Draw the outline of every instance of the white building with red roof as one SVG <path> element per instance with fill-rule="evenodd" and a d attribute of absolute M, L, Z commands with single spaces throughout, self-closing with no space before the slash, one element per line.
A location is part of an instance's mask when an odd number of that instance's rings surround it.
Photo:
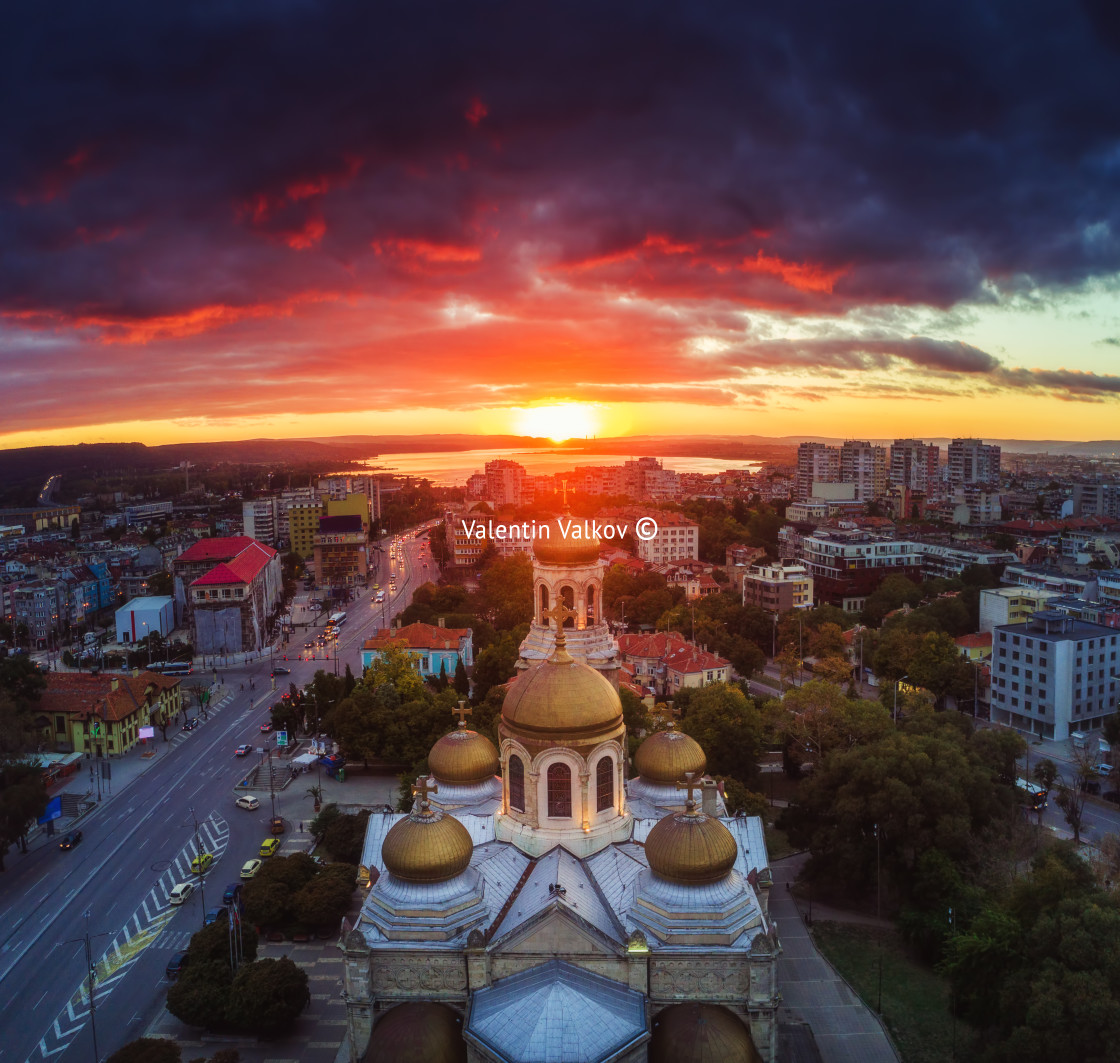
<path fill-rule="evenodd" d="M 247 536 L 201 539 L 172 561 L 175 597 L 183 602 L 196 652 L 203 654 L 232 653 L 261 649 L 267 644 L 273 615 L 282 598 L 282 577 L 280 556 L 274 549 Z"/>
<path fill-rule="evenodd" d="M 730 662 L 691 643 L 675 632 L 661 633 L 648 635 L 626 634 L 618 637 L 619 651 L 624 665 L 633 676 L 634 682 L 653 689 L 659 696 L 670 696 L 682 687 L 702 687 L 711 682 L 727 682 L 730 678 Z"/>

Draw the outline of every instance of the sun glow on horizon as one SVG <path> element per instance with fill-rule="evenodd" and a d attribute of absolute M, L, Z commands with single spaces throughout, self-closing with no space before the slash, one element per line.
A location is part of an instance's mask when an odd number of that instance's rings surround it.
<path fill-rule="evenodd" d="M 589 437 L 597 433 L 599 426 L 597 413 L 591 405 L 580 403 L 559 403 L 514 409 L 516 429 L 519 434 L 548 438 L 558 443 L 574 438 Z"/>

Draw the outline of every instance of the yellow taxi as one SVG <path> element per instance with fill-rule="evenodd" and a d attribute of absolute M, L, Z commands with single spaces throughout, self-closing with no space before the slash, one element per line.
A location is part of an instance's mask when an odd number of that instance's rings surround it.
<path fill-rule="evenodd" d="M 278 849 L 280 844 L 279 839 L 271 837 L 264 840 L 260 846 L 259 853 L 259 857 L 270 857 L 275 854 Z"/>

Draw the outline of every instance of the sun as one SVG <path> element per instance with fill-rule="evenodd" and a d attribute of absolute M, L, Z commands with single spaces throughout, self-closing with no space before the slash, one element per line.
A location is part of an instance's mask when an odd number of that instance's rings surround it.
<path fill-rule="evenodd" d="M 592 406 L 581 403 L 563 403 L 522 408 L 516 411 L 517 430 L 520 434 L 548 438 L 557 443 L 576 437 L 587 437 L 595 434 L 598 426 L 595 412 Z"/>

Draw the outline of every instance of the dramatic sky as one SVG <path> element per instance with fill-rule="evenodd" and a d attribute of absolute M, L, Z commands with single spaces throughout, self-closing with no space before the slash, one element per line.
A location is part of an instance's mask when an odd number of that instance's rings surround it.
<path fill-rule="evenodd" d="M 103 440 L 165 441 L 347 433 L 554 430 L 546 406 L 574 403 L 563 423 L 601 434 L 650 432 L 1099 438 L 1120 436 L 1120 27 L 1106 2 L 653 2 L 393 2 L 61 0 L 7 5 L 0 42 L 0 446 Z"/>

